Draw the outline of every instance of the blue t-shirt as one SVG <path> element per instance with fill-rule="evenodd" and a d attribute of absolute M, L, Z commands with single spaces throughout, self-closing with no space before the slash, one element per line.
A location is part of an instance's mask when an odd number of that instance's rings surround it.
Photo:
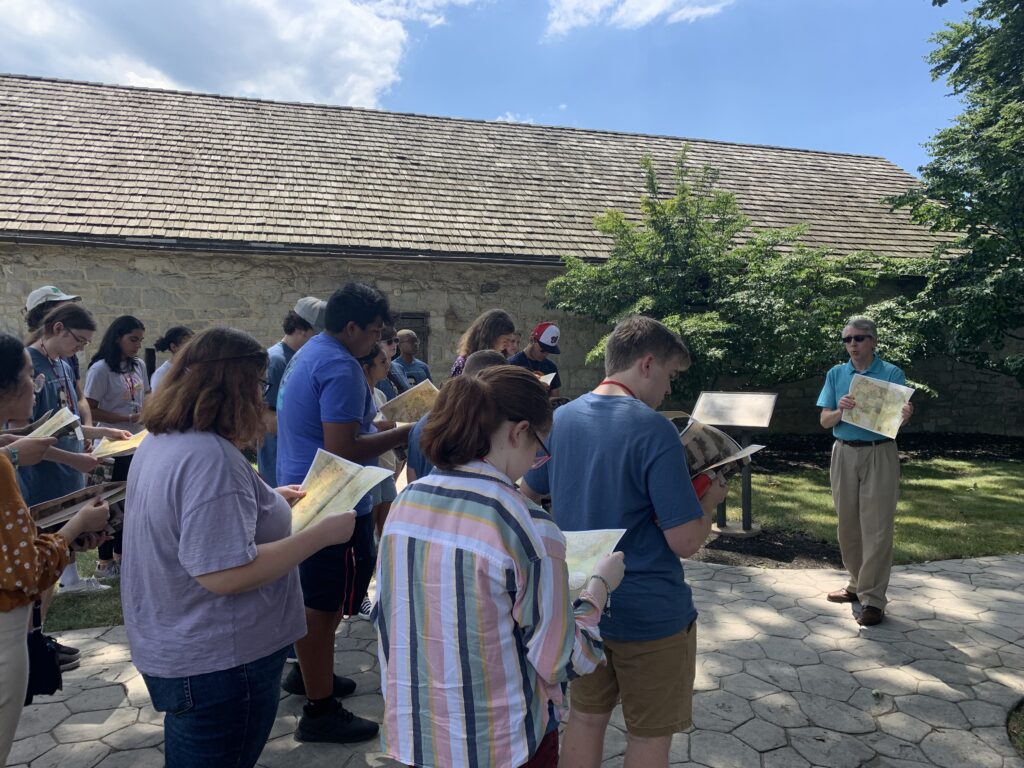
<path fill-rule="evenodd" d="M 407 450 L 407 464 L 416 474 L 417 479 L 424 477 L 432 472 L 434 467 L 424 454 L 421 448 L 420 443 L 423 429 L 429 416 L 429 412 L 417 421 L 410 432 Z"/>
<path fill-rule="evenodd" d="M 35 377 L 43 373 L 46 379 L 42 390 L 36 394 L 31 420 L 35 421 L 51 410 L 55 411 L 66 405 L 73 413 L 78 414 L 78 406 L 74 372 L 66 359 L 60 359 L 52 366 L 46 355 L 33 348 L 29 347 Z M 66 465 L 51 461 L 43 461 L 33 466 L 18 467 L 19 482 L 26 503 L 30 506 L 57 498 L 85 487 L 86 477 L 81 472 Z M 55 447 L 71 452 L 78 453 L 84 450 L 84 442 L 73 433 L 59 439 Z"/>
<path fill-rule="evenodd" d="M 840 398 L 848 394 L 853 377 L 856 373 L 874 379 L 904 385 L 906 381 L 904 372 L 898 367 L 886 362 L 875 356 L 869 368 L 864 371 L 856 371 L 851 361 L 832 367 L 826 375 L 825 383 L 817 400 L 817 407 L 833 410 L 837 409 Z M 884 436 L 849 423 L 841 421 L 832 428 L 833 437 L 843 440 L 853 440 L 874 441 L 883 440 Z"/>
<path fill-rule="evenodd" d="M 404 370 L 396 361 L 400 358 L 395 358 L 390 365 L 391 378 L 397 393 L 397 395 L 411 388 Z"/>
<path fill-rule="evenodd" d="M 588 393 L 556 410 L 549 445 L 552 460 L 525 475 L 525 482 L 537 492 L 552 495 L 552 512 L 559 527 L 566 531 L 618 528 L 627 529 L 617 548 L 625 553 L 625 578 L 613 595 L 611 616 L 601 619 L 601 636 L 618 641 L 644 641 L 667 637 L 685 629 L 698 616 L 680 559 L 671 549 L 662 531 L 702 518 L 703 512 L 689 479 L 685 455 L 678 433 L 668 420 L 635 398 Z"/>
<path fill-rule="evenodd" d="M 326 333 L 321 333 L 310 340 L 295 354 L 286 369 L 281 382 L 277 405 L 278 433 L 277 479 L 281 485 L 302 483 L 318 449 L 324 448 L 323 423 L 360 423 L 360 434 L 377 432 L 372 422 L 377 410 L 360 364 L 341 343 Z M 371 514 L 372 508 L 371 496 L 367 493 L 356 506 L 357 515 Z M 377 461 L 371 460 L 366 464 L 375 466 Z"/>
<path fill-rule="evenodd" d="M 294 355 L 296 351 L 281 341 L 267 349 L 268 356 L 267 379 L 269 386 L 265 398 L 265 402 L 272 410 L 276 409 L 281 380 L 288 363 Z M 266 433 L 258 452 L 258 471 L 266 483 L 272 487 L 278 487 L 276 470 L 277 454 L 277 434 Z"/>
<path fill-rule="evenodd" d="M 399 376 L 408 383 L 410 387 L 427 380 L 432 380 L 430 368 L 421 360 L 415 357 L 411 363 L 406 363 L 403 358 L 400 356 L 395 358 L 392 364 L 392 369 L 398 368 Z"/>
<path fill-rule="evenodd" d="M 555 376 L 550 385 L 551 390 L 561 389 L 562 384 L 556 364 L 548 358 L 540 361 L 533 360 L 527 356 L 525 350 L 519 352 L 508 359 L 508 364 L 515 365 L 526 368 L 534 372 L 540 372 L 543 376 L 554 372 Z"/>

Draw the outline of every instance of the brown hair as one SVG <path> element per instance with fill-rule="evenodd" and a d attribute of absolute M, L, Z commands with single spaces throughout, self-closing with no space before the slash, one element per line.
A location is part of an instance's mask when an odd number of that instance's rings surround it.
<path fill-rule="evenodd" d="M 675 358 L 681 358 L 684 370 L 689 367 L 691 360 L 689 351 L 682 338 L 662 323 L 649 317 L 635 315 L 626 318 L 619 322 L 607 339 L 605 349 L 605 373 L 609 376 L 629 368 L 639 359 L 648 354 L 653 355 L 659 362 L 666 363 Z"/>
<path fill-rule="evenodd" d="M 33 340 L 40 337 L 45 338 L 54 335 L 54 325 L 59 322 L 67 329 L 95 331 L 98 327 L 91 313 L 79 304 L 74 302 L 67 302 L 56 307 L 46 314 L 41 323 L 33 334 Z"/>
<path fill-rule="evenodd" d="M 467 356 L 474 352 L 493 348 L 498 338 L 503 335 L 515 333 L 515 325 L 508 313 L 500 309 L 490 309 L 478 316 L 460 338 L 458 349 L 458 355 Z"/>
<path fill-rule="evenodd" d="M 199 332 L 181 351 L 156 392 L 146 400 L 141 418 L 149 431 L 155 434 L 192 430 L 212 432 L 240 447 L 253 443 L 263 435 L 265 406 L 258 385 L 267 367 L 268 357 L 260 343 L 247 333 L 232 328 L 216 327 Z"/>
<path fill-rule="evenodd" d="M 502 365 L 486 368 L 474 376 L 462 376 L 451 379 L 444 384 L 423 430 L 420 445 L 425 455 L 436 466 L 445 470 L 485 456 L 491 451 L 491 435 L 506 421 L 527 421 L 535 432 L 545 432 L 551 428 L 552 416 L 546 389 L 530 371 L 518 366 Z"/>
<path fill-rule="evenodd" d="M 508 362 L 501 353 L 491 349 L 480 350 L 469 355 L 466 359 L 463 372 L 464 375 L 472 376 L 487 368 L 497 365 L 504 365 Z"/>

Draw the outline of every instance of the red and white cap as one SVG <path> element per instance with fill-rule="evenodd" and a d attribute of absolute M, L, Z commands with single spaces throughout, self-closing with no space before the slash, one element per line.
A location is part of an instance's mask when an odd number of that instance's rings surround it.
<path fill-rule="evenodd" d="M 532 339 L 538 343 L 543 351 L 553 354 L 560 354 L 560 350 L 558 346 L 560 335 L 560 331 L 558 327 L 550 322 L 544 322 L 537 325 L 534 329 L 532 335 Z"/>

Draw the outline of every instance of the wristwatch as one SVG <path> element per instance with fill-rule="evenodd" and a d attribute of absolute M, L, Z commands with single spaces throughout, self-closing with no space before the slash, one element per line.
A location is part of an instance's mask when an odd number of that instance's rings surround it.
<path fill-rule="evenodd" d="M 4 446 L 4 448 L 12 465 L 16 470 L 19 466 L 19 453 L 18 448 L 12 445 Z"/>

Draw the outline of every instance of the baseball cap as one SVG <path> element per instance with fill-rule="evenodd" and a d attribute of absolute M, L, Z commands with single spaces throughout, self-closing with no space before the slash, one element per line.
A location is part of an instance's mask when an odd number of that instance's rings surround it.
<path fill-rule="evenodd" d="M 318 299 L 314 297 L 304 297 L 299 299 L 294 308 L 294 312 L 313 327 L 316 332 L 324 331 L 325 323 L 326 301 Z"/>
<path fill-rule="evenodd" d="M 537 325 L 534 329 L 532 335 L 532 339 L 538 342 L 543 351 L 553 354 L 560 354 L 560 350 L 558 346 L 560 335 L 560 331 L 558 327 L 550 322 L 544 322 Z"/>
<path fill-rule="evenodd" d="M 73 301 L 81 300 L 81 296 L 66 294 L 55 286 L 50 285 L 43 286 L 31 292 L 27 298 L 25 304 L 25 308 L 26 312 L 30 312 L 37 307 L 42 304 L 50 302 Z"/>

